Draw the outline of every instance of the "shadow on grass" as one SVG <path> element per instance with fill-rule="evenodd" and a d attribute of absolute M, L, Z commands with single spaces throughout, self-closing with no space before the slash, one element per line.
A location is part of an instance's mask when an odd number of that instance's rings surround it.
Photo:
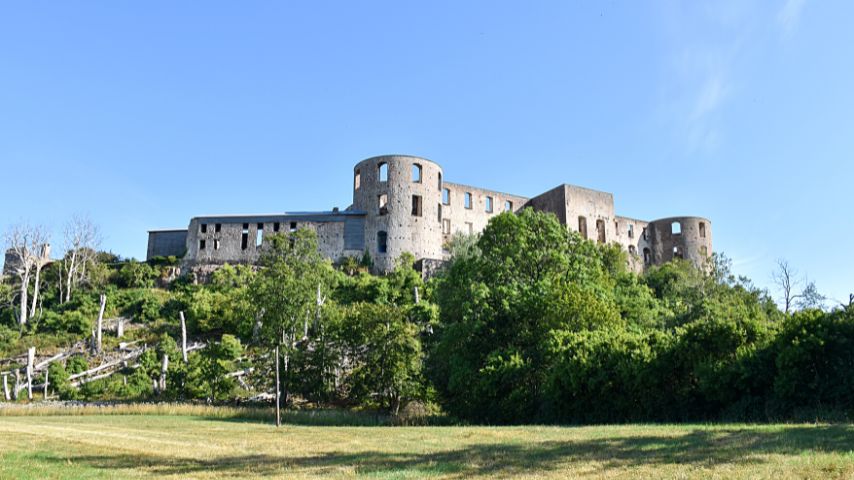
<path fill-rule="evenodd" d="M 722 464 L 755 465 L 775 461 L 764 454 L 797 455 L 810 452 L 847 453 L 854 450 L 854 426 L 790 426 L 782 430 L 760 429 L 752 427 L 721 429 L 700 428 L 669 436 L 645 436 L 616 435 L 598 439 L 512 443 L 483 443 L 426 453 L 351 452 L 335 451 L 306 456 L 268 455 L 227 456 L 210 459 L 128 455 L 71 455 L 67 458 L 42 458 L 51 461 L 80 463 L 97 469 L 145 469 L 155 475 L 189 476 L 199 472 L 208 472 L 226 476 L 246 474 L 269 475 L 308 470 L 318 474 L 351 471 L 362 474 L 380 475 L 401 472 L 424 475 L 434 474 L 453 474 L 462 478 L 512 476 L 531 471 L 545 472 L 595 462 L 604 468 L 630 468 L 642 466 L 687 465 L 707 468 Z"/>

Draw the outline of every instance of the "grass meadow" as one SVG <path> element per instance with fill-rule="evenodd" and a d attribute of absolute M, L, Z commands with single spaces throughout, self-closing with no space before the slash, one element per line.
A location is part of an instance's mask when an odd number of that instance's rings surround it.
<path fill-rule="evenodd" d="M 766 425 L 720 424 L 589 426 L 580 427 L 536 426 L 498 427 L 478 426 L 388 426 L 384 418 L 340 412 L 287 412 L 283 428 L 271 426 L 269 410 L 248 410 L 200 406 L 125 406 L 116 407 L 0 408 L 0 478 L 33 479 L 170 478 L 174 479 L 267 478 L 367 478 L 390 479 L 429 478 L 526 478 L 549 479 L 580 478 L 731 479 L 854 478 L 854 428 L 850 425 L 810 424 Z"/>

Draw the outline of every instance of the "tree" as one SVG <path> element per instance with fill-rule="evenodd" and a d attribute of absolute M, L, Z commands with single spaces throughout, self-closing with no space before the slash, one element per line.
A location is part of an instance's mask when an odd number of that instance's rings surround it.
<path fill-rule="evenodd" d="M 101 238 L 99 229 L 88 217 L 75 216 L 65 225 L 63 236 L 66 253 L 62 261 L 61 271 L 65 278 L 60 281 L 60 294 L 62 303 L 70 301 L 74 290 L 87 281 L 88 268 L 90 263 L 95 261 Z"/>
<path fill-rule="evenodd" d="M 290 367 L 289 362 L 297 346 L 297 341 L 307 338 L 309 324 L 317 326 L 318 287 L 323 291 L 328 290 L 328 283 L 334 272 L 329 261 L 319 254 L 316 233 L 309 229 L 300 229 L 288 235 L 273 235 L 266 237 L 260 261 L 261 267 L 251 288 L 250 296 L 254 302 L 260 324 L 262 342 L 273 349 L 278 346 L 283 355 L 284 374 L 282 380 L 283 401 L 287 404 Z"/>
<path fill-rule="evenodd" d="M 772 274 L 772 279 L 780 291 L 782 300 L 784 305 L 784 313 L 789 315 L 798 296 L 795 292 L 800 284 L 797 272 L 785 259 L 777 259 L 777 269 Z"/>
<path fill-rule="evenodd" d="M 209 388 L 210 400 L 218 400 L 226 398 L 231 394 L 235 386 L 235 380 L 226 375 L 235 370 L 235 362 L 242 354 L 243 348 L 239 340 L 232 335 L 226 334 L 221 337 L 221 341 L 210 345 L 202 351 L 201 369 L 202 377 Z"/>
<path fill-rule="evenodd" d="M 11 227 L 6 231 L 5 240 L 7 251 L 7 262 L 6 268 L 14 273 L 20 283 L 19 290 L 19 307 L 18 321 L 21 326 L 26 325 L 29 318 L 34 316 L 36 311 L 39 293 L 41 269 L 49 260 L 50 247 L 48 243 L 48 235 L 43 227 L 22 223 Z M 34 281 L 33 294 L 31 304 L 29 298 L 29 288 L 32 277 Z"/>

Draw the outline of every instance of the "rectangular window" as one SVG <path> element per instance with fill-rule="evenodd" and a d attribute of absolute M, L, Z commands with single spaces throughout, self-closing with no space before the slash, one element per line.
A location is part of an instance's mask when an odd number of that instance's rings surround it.
<path fill-rule="evenodd" d="M 200 226 L 200 232 L 203 233 L 207 233 L 207 224 L 203 223 Z"/>
<path fill-rule="evenodd" d="M 382 194 L 378 196 L 378 211 L 379 215 L 384 215 L 389 211 L 387 206 L 388 202 L 388 198 L 387 194 Z"/>
<path fill-rule="evenodd" d="M 280 224 L 279 222 L 275 222 L 273 225 L 273 231 L 276 233 L 280 231 Z"/>
<path fill-rule="evenodd" d="M 705 238 L 706 236 L 706 231 L 705 224 L 704 222 L 700 222 L 699 225 L 699 234 L 701 238 Z"/>
<path fill-rule="evenodd" d="M 445 205 L 450 205 L 450 190 L 447 188 L 443 188 L 442 191 L 442 203 Z"/>
<path fill-rule="evenodd" d="M 629 239 L 634 238 L 633 224 L 629 224 L 627 227 L 627 232 Z"/>
<path fill-rule="evenodd" d="M 219 250 L 220 246 L 220 240 L 218 239 L 214 239 L 214 250 Z"/>
<path fill-rule="evenodd" d="M 218 223 L 216 223 L 215 226 L 215 233 L 220 233 L 221 231 L 222 224 Z"/>
<path fill-rule="evenodd" d="M 258 224 L 258 227 L 256 231 L 256 248 L 261 246 L 263 242 L 263 236 L 264 232 L 263 228 L 263 224 Z"/>
<path fill-rule="evenodd" d="M 437 210 L 438 220 L 440 223 L 442 222 L 443 218 L 442 204 L 440 202 L 437 206 Z"/>
<path fill-rule="evenodd" d="M 642 231 L 642 237 L 645 242 L 648 238 L 648 233 L 647 232 L 648 230 L 645 226 Z"/>
<path fill-rule="evenodd" d="M 443 234 L 448 235 L 451 233 L 451 224 L 450 219 L 444 219 L 442 223 L 443 227 Z"/>
<path fill-rule="evenodd" d="M 296 232 L 297 228 L 297 222 L 290 222 L 290 224 L 289 229 L 291 233 Z"/>
<path fill-rule="evenodd" d="M 417 164 L 413 164 L 412 169 L 412 182 L 417 183 L 421 183 L 422 181 L 422 169 L 421 165 Z"/>
<path fill-rule="evenodd" d="M 241 249 L 245 251 L 248 247 L 249 230 L 249 226 L 248 222 L 243 224 L 241 239 Z"/>
<path fill-rule="evenodd" d="M 466 222 L 466 230 L 469 235 L 473 234 L 473 223 L 469 222 Z"/>
<path fill-rule="evenodd" d="M 412 212 L 411 212 L 413 216 L 422 216 L 422 197 L 418 195 L 413 195 L 412 198 Z"/>
<path fill-rule="evenodd" d="M 512 202 L 508 200 L 509 201 L 505 201 L 504 207 L 504 211 L 507 212 L 512 212 L 513 210 L 513 204 Z"/>
<path fill-rule="evenodd" d="M 205 250 L 206 246 L 206 241 L 204 240 L 200 240 L 199 243 L 199 250 Z"/>
<path fill-rule="evenodd" d="M 472 194 L 469 192 L 465 192 L 464 197 L 464 207 L 467 209 L 472 209 Z"/>
<path fill-rule="evenodd" d="M 582 216 L 578 216 L 578 231 L 584 239 L 588 239 L 587 230 L 587 225 L 586 218 Z"/>
<path fill-rule="evenodd" d="M 485 212 L 490 213 L 494 212 L 493 211 L 493 198 L 490 196 L 486 196 L 485 203 Z"/>

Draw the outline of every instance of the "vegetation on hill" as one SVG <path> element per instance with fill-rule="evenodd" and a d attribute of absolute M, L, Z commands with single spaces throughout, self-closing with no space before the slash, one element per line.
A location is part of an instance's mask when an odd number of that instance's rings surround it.
<path fill-rule="evenodd" d="M 408 254 L 400 258 L 396 270 L 383 276 L 369 274 L 370 256 L 333 263 L 317 254 L 317 239 L 311 230 L 268 236 L 259 267 L 226 265 L 214 272 L 206 283 L 193 283 L 188 276 L 173 278 L 180 259 L 164 258 L 145 263 L 121 259 L 86 246 L 67 252 L 62 260 L 44 265 L 37 278 L 9 275 L 0 286 L 0 357 L 7 358 L 0 370 L 8 372 L 23 366 L 27 348 L 35 346 L 41 357 L 62 351 L 74 352 L 49 366 L 50 392 L 62 398 L 103 399 L 245 399 L 273 391 L 277 357 L 283 402 L 379 409 L 396 414 L 416 406 L 432 413 L 440 409 L 464 421 L 495 423 L 568 423 L 737 419 L 755 421 L 782 419 L 849 418 L 854 414 L 854 304 L 823 310 L 812 286 L 782 312 L 768 293 L 731 274 L 727 259 L 716 255 L 704 270 L 680 260 L 652 268 L 642 276 L 627 270 L 626 254 L 616 245 L 598 245 L 566 230 L 552 215 L 528 210 L 496 216 L 480 236 L 454 238 L 449 247 L 452 259 L 439 274 L 425 284 Z M 93 352 L 92 339 L 102 294 L 106 294 L 104 347 Z M 79 377 L 80 373 L 109 361 L 119 365 L 103 378 Z M 198 344 L 183 361 L 180 318 L 183 313 L 191 343 Z M 119 318 L 127 319 L 124 337 L 118 339 L 111 329 Z M 123 365 L 118 354 L 140 346 Z M 71 256 L 79 267 L 68 282 Z"/>

